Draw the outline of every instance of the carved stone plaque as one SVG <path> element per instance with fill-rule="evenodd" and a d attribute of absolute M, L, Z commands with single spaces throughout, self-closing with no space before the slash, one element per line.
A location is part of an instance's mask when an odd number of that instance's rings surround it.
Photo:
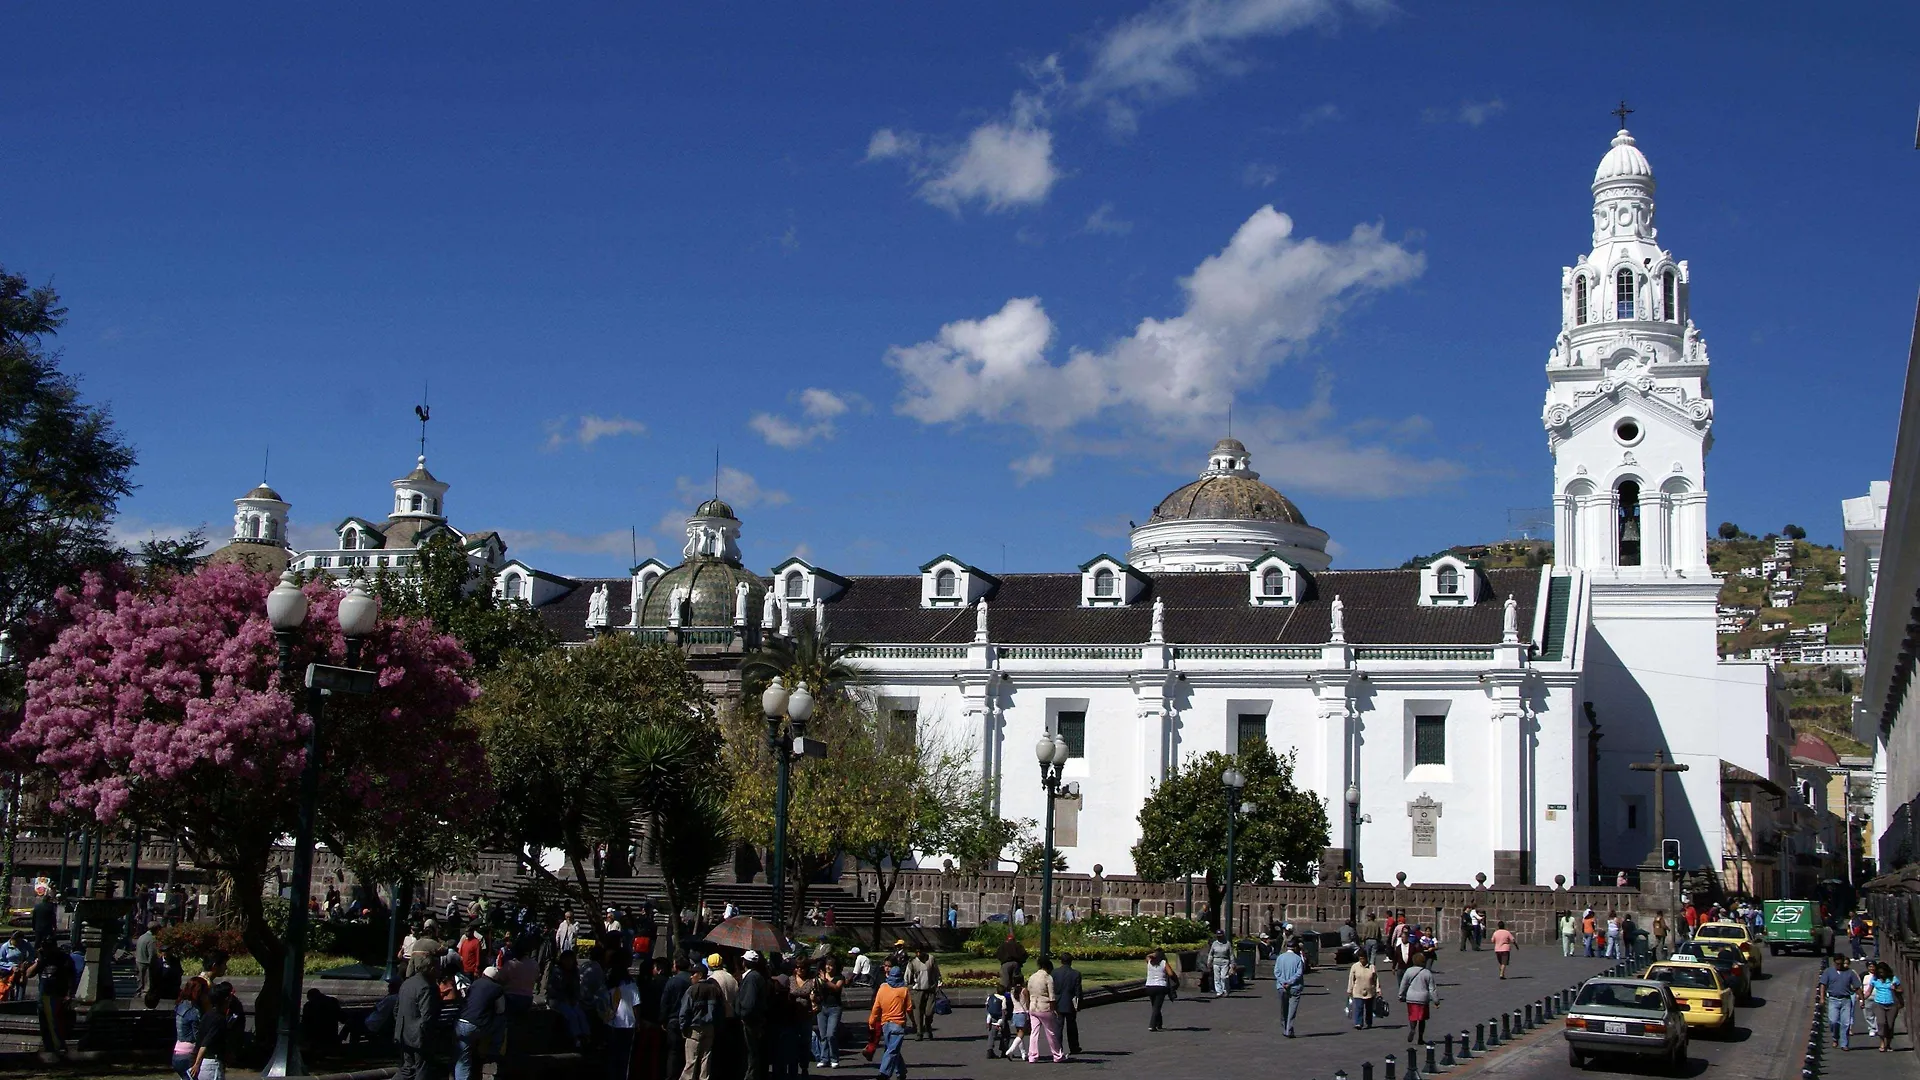
<path fill-rule="evenodd" d="M 1428 794 L 1423 792 L 1421 796 L 1408 804 L 1408 814 L 1412 821 L 1412 857 L 1437 857 L 1437 823 L 1442 814 L 1442 804 L 1433 800 Z"/>

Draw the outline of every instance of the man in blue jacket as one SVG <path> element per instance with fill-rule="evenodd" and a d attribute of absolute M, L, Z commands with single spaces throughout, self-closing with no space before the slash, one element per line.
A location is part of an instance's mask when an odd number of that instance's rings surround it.
<path fill-rule="evenodd" d="M 1277 955 L 1274 962 L 1274 975 L 1276 991 L 1283 1018 L 1283 1035 L 1288 1038 L 1295 1038 L 1295 1020 L 1304 986 L 1306 966 L 1300 940 L 1296 938 L 1291 941 L 1287 950 Z"/>

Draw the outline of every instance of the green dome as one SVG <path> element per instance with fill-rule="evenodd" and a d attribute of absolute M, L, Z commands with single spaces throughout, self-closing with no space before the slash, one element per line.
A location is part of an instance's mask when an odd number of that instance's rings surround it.
<path fill-rule="evenodd" d="M 730 627 L 734 625 L 735 593 L 739 582 L 748 584 L 747 618 L 750 624 L 758 625 L 768 586 L 759 576 L 739 565 L 708 556 L 700 556 L 688 560 L 665 574 L 653 583 L 645 599 L 640 625 L 648 627 L 667 626 L 671 598 L 676 588 L 685 587 L 689 592 L 688 616 L 683 625 L 689 627 Z"/>
<path fill-rule="evenodd" d="M 700 517 L 718 517 L 738 520 L 731 506 L 722 500 L 715 498 L 705 501 L 694 510 L 693 516 Z"/>

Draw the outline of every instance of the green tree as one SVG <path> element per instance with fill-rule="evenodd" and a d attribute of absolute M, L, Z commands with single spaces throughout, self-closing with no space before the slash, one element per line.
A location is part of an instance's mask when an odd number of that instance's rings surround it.
<path fill-rule="evenodd" d="M 1782 535 L 1787 538 L 1798 541 L 1806 538 L 1807 534 L 1805 529 L 1798 525 L 1789 523 L 1782 529 Z"/>
<path fill-rule="evenodd" d="M 1733 522 L 1727 521 L 1721 523 L 1718 527 L 1718 536 L 1723 540 L 1731 541 L 1739 539 L 1743 531 Z"/>
<path fill-rule="evenodd" d="M 381 601 L 383 613 L 426 617 L 438 631 L 454 636 L 473 659 L 477 673 L 495 670 L 510 657 L 538 654 L 554 645 L 557 639 L 528 603 L 501 599 L 495 596 L 495 571 L 475 565 L 453 534 L 443 531 L 432 534 L 414 550 L 414 561 L 409 567 L 378 570 L 370 579 L 370 586 Z"/>
<path fill-rule="evenodd" d="M 1236 758 L 1217 751 L 1190 758 L 1162 781 L 1139 813 L 1141 837 L 1132 850 L 1138 874 L 1146 880 L 1169 880 L 1191 874 L 1204 874 L 1211 913 L 1217 918 L 1223 901 L 1228 803 L 1222 777 L 1228 767 L 1236 765 L 1248 780 L 1239 801 L 1252 804 L 1252 811 L 1239 817 L 1234 836 L 1236 882 L 1261 885 L 1276 880 L 1276 871 L 1288 880 L 1303 881 L 1331 839 L 1325 805 L 1318 797 L 1294 785 L 1295 757 L 1278 757 L 1262 742 L 1255 742 Z"/>
<path fill-rule="evenodd" d="M 617 835 L 626 822 L 636 820 L 641 824 L 661 872 L 666 893 L 670 948 L 677 950 L 680 930 L 679 913 L 687 900 L 697 910 L 703 903 L 704 885 L 710 874 L 729 859 L 734 832 L 724 796 L 712 783 L 720 755 L 712 739 L 693 726 L 649 724 L 629 730 L 616 755 L 612 803 L 599 807 L 599 814 L 614 816 L 596 823 L 603 834 Z"/>
<path fill-rule="evenodd" d="M 966 873 L 975 874 L 999 870 L 1001 861 L 1018 860 L 1017 851 L 1037 828 L 1037 823 L 1030 819 L 1015 820 L 1002 817 L 996 811 L 990 789 L 982 792 L 980 797 L 961 807 L 951 826 L 947 850 L 952 853 L 959 869 Z"/>
<path fill-rule="evenodd" d="M 106 409 L 85 404 L 72 377 L 59 370 L 58 353 L 45 344 L 65 322 L 66 312 L 51 286 L 30 287 L 25 277 L 0 269 L 0 632 L 10 636 L 17 661 L 0 668 L 0 709 L 18 707 L 25 665 L 52 632 L 34 634 L 34 644 L 24 649 L 23 625 L 37 616 L 51 616 L 55 591 L 78 585 L 84 572 L 117 562 L 120 556 L 107 531 L 120 499 L 134 490 L 129 475 L 136 457 L 114 429 Z"/>
<path fill-rule="evenodd" d="M 864 771 L 881 800 L 874 813 L 857 819 L 848 839 L 848 849 L 875 870 L 879 888 L 871 926 L 874 941 L 879 940 L 884 909 L 897 887 L 900 875 L 918 855 L 950 850 L 969 808 L 981 804 L 987 795 L 978 773 L 964 754 L 924 732 L 901 730 L 894 720 L 864 708 L 857 738 L 845 752 L 847 765 Z"/>
<path fill-rule="evenodd" d="M 499 801 L 495 829 L 524 853 L 527 845 L 560 849 L 574 874 L 571 886 L 528 859 L 530 872 L 576 894 L 598 924 L 598 910 L 584 864 L 599 843 L 623 855 L 632 841 L 632 813 L 618 801 L 635 788 L 617 782 L 620 763 L 634 764 L 626 752 L 637 731 L 651 727 L 685 731 L 699 746 L 717 747 L 720 735 L 711 700 L 679 650 L 662 644 L 643 645 L 627 635 L 608 635 L 577 649 L 554 648 L 534 655 L 509 654 L 498 669 L 482 678 L 483 695 L 473 708 L 480 726 Z"/>

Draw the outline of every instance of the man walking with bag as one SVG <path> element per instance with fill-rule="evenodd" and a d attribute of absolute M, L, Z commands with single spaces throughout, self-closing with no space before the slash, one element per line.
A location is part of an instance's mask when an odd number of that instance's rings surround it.
<path fill-rule="evenodd" d="M 906 977 L 913 996 L 918 1040 L 929 1040 L 933 1039 L 933 1019 L 935 1002 L 940 993 L 941 975 L 937 960 L 933 958 L 928 948 L 923 945 L 906 967 Z"/>
<path fill-rule="evenodd" d="M 1076 1056 L 1082 1053 L 1077 1023 L 1082 987 L 1081 975 L 1073 966 L 1073 955 L 1064 953 L 1057 968 L 1052 972 L 1056 999 L 1056 1010 L 1061 1018 L 1063 1036 L 1069 1056 Z"/>

